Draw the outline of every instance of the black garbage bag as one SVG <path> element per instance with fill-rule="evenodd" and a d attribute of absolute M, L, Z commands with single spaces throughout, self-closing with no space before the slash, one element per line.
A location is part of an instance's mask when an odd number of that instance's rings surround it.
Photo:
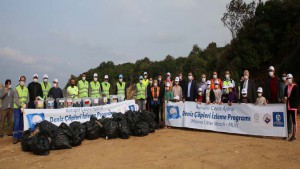
<path fill-rule="evenodd" d="M 70 128 L 66 123 L 61 123 L 57 130 L 55 132 L 52 138 L 51 143 L 51 149 L 55 150 L 64 149 L 68 149 L 72 148 L 71 143 L 71 141 L 73 138 L 72 130 Z"/>
<path fill-rule="evenodd" d="M 136 136 L 145 136 L 149 134 L 149 126 L 147 122 L 139 121 L 141 122 L 138 122 L 133 130 L 133 135 Z"/>
<path fill-rule="evenodd" d="M 37 155 L 47 155 L 49 154 L 51 145 L 50 144 L 50 136 L 48 132 L 46 131 L 40 131 L 29 140 L 31 140 L 31 144 L 30 147 L 33 153 Z"/>
<path fill-rule="evenodd" d="M 30 137 L 32 133 L 31 131 L 27 130 L 25 132 L 24 130 L 22 137 L 22 141 L 21 146 L 23 151 L 27 152 L 31 151 L 31 146 L 30 148 L 31 144 L 31 137 Z"/>
<path fill-rule="evenodd" d="M 151 112 L 143 111 L 142 111 L 138 113 L 140 117 L 140 120 L 145 122 L 148 123 L 149 127 L 149 131 L 150 133 L 155 132 L 155 128 L 156 130 L 158 126 L 157 125 L 155 121 L 155 114 Z"/>
<path fill-rule="evenodd" d="M 119 121 L 127 119 L 126 118 L 126 116 L 122 113 L 112 113 L 112 116 L 115 121 Z"/>
<path fill-rule="evenodd" d="M 84 123 L 84 124 L 86 128 L 86 136 L 85 134 L 86 139 L 91 140 L 93 140 L 99 138 L 100 134 L 100 130 L 101 124 L 98 122 L 96 117 L 95 116 L 91 116 L 90 121 Z"/>
<path fill-rule="evenodd" d="M 118 137 L 124 139 L 128 139 L 130 135 L 132 135 L 131 131 L 130 130 L 126 120 L 124 120 L 126 119 L 122 120 L 116 123 L 118 123 L 117 131 L 118 129 Z"/>
<path fill-rule="evenodd" d="M 112 119 L 108 118 L 102 117 L 102 118 L 98 120 L 98 121 L 100 125 L 100 129 L 99 133 L 100 137 L 105 138 L 106 136 L 105 131 L 105 127 L 104 127 L 107 122 L 111 120 Z"/>
<path fill-rule="evenodd" d="M 71 145 L 73 146 L 77 146 L 81 144 L 85 137 L 86 131 L 85 126 L 80 123 L 81 122 L 74 122 L 70 123 L 70 125 L 69 126 L 72 132 L 73 136 L 71 141 Z"/>
<path fill-rule="evenodd" d="M 45 131 L 49 133 L 51 137 L 53 136 L 58 127 L 59 126 L 57 126 L 54 124 L 46 120 L 41 121 L 40 123 L 36 124 L 36 128 L 39 128 L 40 131 Z"/>
<path fill-rule="evenodd" d="M 113 139 L 118 137 L 118 122 L 117 122 L 112 119 L 107 120 L 104 124 L 105 134 L 105 138 L 108 139 Z"/>
<path fill-rule="evenodd" d="M 127 121 L 128 126 L 131 131 L 134 130 L 136 125 L 140 120 L 139 116 L 137 112 L 129 111 L 128 110 L 125 114 Z"/>

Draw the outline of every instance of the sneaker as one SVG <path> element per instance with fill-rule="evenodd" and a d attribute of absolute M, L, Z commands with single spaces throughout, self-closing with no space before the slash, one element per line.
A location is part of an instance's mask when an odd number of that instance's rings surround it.
<path fill-rule="evenodd" d="M 293 136 L 288 140 L 291 142 L 295 141 L 297 139 Z"/>
<path fill-rule="evenodd" d="M 14 139 L 13 142 L 13 144 L 17 144 L 19 140 L 18 139 Z"/>

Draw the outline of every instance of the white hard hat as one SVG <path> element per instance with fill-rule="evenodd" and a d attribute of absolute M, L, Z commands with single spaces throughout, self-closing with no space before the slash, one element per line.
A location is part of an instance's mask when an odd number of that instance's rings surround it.
<path fill-rule="evenodd" d="M 48 80 L 48 75 L 46 74 L 44 74 L 43 78 L 47 78 Z"/>
<path fill-rule="evenodd" d="M 245 88 L 243 89 L 242 90 L 242 94 L 247 94 L 247 90 Z"/>
<path fill-rule="evenodd" d="M 178 95 L 174 97 L 175 100 L 179 100 L 180 99 Z"/>
<path fill-rule="evenodd" d="M 33 77 L 34 79 L 35 77 L 38 78 L 38 74 L 34 74 Z"/>
<path fill-rule="evenodd" d="M 179 82 L 179 77 L 176 77 L 175 80 L 175 82 Z"/>
<path fill-rule="evenodd" d="M 215 85 L 219 85 L 219 83 L 217 79 L 214 83 Z"/>
<path fill-rule="evenodd" d="M 207 85 L 211 85 L 211 81 L 209 79 L 206 83 Z"/>
<path fill-rule="evenodd" d="M 291 74 L 287 74 L 286 78 L 288 79 L 292 79 L 293 77 L 293 75 Z"/>
<path fill-rule="evenodd" d="M 268 70 L 274 71 L 276 69 L 272 66 L 270 66 Z"/>
<path fill-rule="evenodd" d="M 258 93 L 262 93 L 263 91 L 262 87 L 258 87 L 257 91 Z"/>
<path fill-rule="evenodd" d="M 58 79 L 55 79 L 52 81 L 58 83 Z"/>
<path fill-rule="evenodd" d="M 170 72 L 167 72 L 167 75 L 170 76 Z"/>
<path fill-rule="evenodd" d="M 198 92 L 202 92 L 202 88 L 198 88 Z"/>
<path fill-rule="evenodd" d="M 139 76 L 139 80 L 143 80 L 143 76 Z"/>
<path fill-rule="evenodd" d="M 96 73 L 95 72 L 93 76 L 95 77 L 98 77 L 98 74 Z"/>
<path fill-rule="evenodd" d="M 144 72 L 144 75 L 147 75 L 147 72 Z"/>
<path fill-rule="evenodd" d="M 166 84 L 167 87 L 170 87 L 170 83 L 168 81 Z"/>
<path fill-rule="evenodd" d="M 107 74 L 106 76 L 105 74 L 104 79 L 108 79 L 109 78 Z"/>
<path fill-rule="evenodd" d="M 229 88 L 233 88 L 234 86 L 231 82 L 228 87 Z"/>
<path fill-rule="evenodd" d="M 222 86 L 223 89 L 227 89 L 228 87 L 225 85 Z"/>

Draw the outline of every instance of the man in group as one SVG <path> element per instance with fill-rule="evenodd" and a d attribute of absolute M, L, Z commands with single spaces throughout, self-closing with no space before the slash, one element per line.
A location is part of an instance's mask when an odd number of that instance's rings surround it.
<path fill-rule="evenodd" d="M 185 98 L 185 101 L 195 101 L 197 98 L 198 90 L 197 83 L 194 79 L 192 72 L 189 72 L 188 75 L 188 82 L 186 83 L 186 87 L 185 91 L 186 91 L 184 98 Z"/>
<path fill-rule="evenodd" d="M 147 87 L 149 83 L 148 74 L 147 72 L 144 72 L 144 76 L 143 81 L 144 86 L 146 86 Z"/>
<path fill-rule="evenodd" d="M 152 111 L 154 112 L 156 116 L 155 121 L 159 126 L 160 123 L 160 118 L 159 118 L 160 116 L 159 112 L 160 104 L 162 104 L 162 100 L 161 91 L 160 92 L 161 88 L 158 85 L 158 81 L 156 80 L 154 80 L 153 85 L 151 88 L 151 91 L 149 95 L 150 95 L 150 99 L 149 100 Z"/>
<path fill-rule="evenodd" d="M 147 101 L 146 106 L 146 110 L 151 111 L 151 109 L 152 109 L 150 104 L 151 98 L 151 89 L 153 86 L 153 80 L 150 76 L 149 81 L 149 83 L 147 87 L 146 92 L 147 94 L 146 95 Z"/>
<path fill-rule="evenodd" d="M 104 82 L 101 83 L 100 88 L 101 86 L 102 95 L 103 97 L 107 97 L 108 100 L 110 100 L 110 85 L 109 81 L 108 83 L 109 79 L 108 75 L 105 75 L 104 78 Z"/>
<path fill-rule="evenodd" d="M 218 78 L 218 74 L 215 70 L 213 73 L 213 78 L 211 80 L 211 89 L 215 89 L 215 86 L 214 85 L 217 80 L 218 83 L 220 88 L 222 88 L 223 84 L 222 85 L 222 80 Z"/>
<path fill-rule="evenodd" d="M 40 83 L 38 83 L 38 75 L 36 74 L 34 74 L 33 78 L 33 82 L 32 82 L 28 84 L 29 100 L 28 108 L 33 109 L 35 109 L 35 101 L 38 96 L 41 96 L 39 97 L 43 98 L 43 91 Z"/>
<path fill-rule="evenodd" d="M 256 88 L 255 84 L 253 80 L 249 78 L 250 75 L 248 70 L 245 70 L 244 73 L 244 79 L 241 83 L 240 88 L 242 90 L 238 91 L 240 92 L 240 96 L 242 96 L 242 91 L 244 88 L 247 92 L 247 97 L 249 101 L 248 103 L 255 103 L 256 101 Z"/>
<path fill-rule="evenodd" d="M 14 94 L 14 123 L 13 136 L 14 140 L 13 143 L 16 144 L 20 141 L 21 141 L 23 130 L 23 116 L 24 110 L 27 106 L 29 102 L 29 91 L 27 87 L 25 86 L 26 78 L 25 76 L 21 76 L 19 79 L 19 84 L 16 88 Z M 36 82 L 37 84 L 37 81 Z"/>
<path fill-rule="evenodd" d="M 43 82 L 41 84 L 42 89 L 43 93 L 43 99 L 45 100 L 47 98 L 49 90 L 50 90 L 51 86 L 51 85 L 48 81 L 48 75 L 46 74 L 44 74 L 43 78 Z"/>
<path fill-rule="evenodd" d="M 5 82 L 5 86 L 1 89 L 0 90 L 0 98 L 2 101 L 0 112 L 1 119 L 0 124 L 0 137 L 3 137 L 4 135 L 4 131 L 5 121 L 7 121 L 8 132 L 7 134 L 8 136 L 12 136 L 12 123 L 13 111 L 14 95 L 14 91 L 11 86 L 11 80 L 9 79 L 8 78 Z"/>
<path fill-rule="evenodd" d="M 100 83 L 98 81 L 98 74 L 96 73 L 94 73 L 93 77 L 93 81 L 90 82 L 89 95 L 91 98 L 99 98 L 100 96 L 101 89 L 100 87 Z"/>
<path fill-rule="evenodd" d="M 199 83 L 199 87 L 197 88 L 201 88 L 203 92 L 206 90 L 207 86 L 206 80 L 206 76 L 207 75 L 203 74 L 201 76 L 201 82 Z"/>
<path fill-rule="evenodd" d="M 141 75 L 139 78 L 139 83 L 136 84 L 136 97 L 137 103 L 139 107 L 140 110 L 145 110 L 146 92 L 146 87 L 143 82 L 143 78 Z"/>
<path fill-rule="evenodd" d="M 267 103 L 278 103 L 279 101 L 279 96 L 280 80 L 275 74 L 275 68 L 272 66 L 270 66 L 268 70 L 269 75 L 268 76 L 265 82 L 264 90 L 264 95 L 267 101 Z"/>
<path fill-rule="evenodd" d="M 118 98 L 122 99 L 124 99 L 120 101 L 124 101 L 127 97 L 126 90 L 127 87 L 126 84 L 123 80 L 123 76 L 121 73 L 119 76 L 118 82 L 116 84 L 116 91 Z"/>
<path fill-rule="evenodd" d="M 279 103 L 284 103 L 284 91 L 287 85 L 286 76 L 287 76 L 287 72 L 283 71 L 281 74 L 281 78 L 279 88 Z"/>
<path fill-rule="evenodd" d="M 86 73 L 83 73 L 82 75 L 82 79 L 78 81 L 77 88 L 78 86 L 79 94 L 79 98 L 84 98 L 88 97 L 89 85 L 89 84 L 86 79 Z"/>
<path fill-rule="evenodd" d="M 165 86 L 164 81 L 163 83 L 162 76 L 160 75 L 158 75 L 158 86 L 159 86 L 161 90 L 160 89 L 161 93 L 161 96 L 164 96 L 165 90 L 164 91 Z M 163 113 L 164 111 L 164 105 L 162 104 L 160 104 L 160 112 Z"/>
<path fill-rule="evenodd" d="M 233 79 L 231 79 L 230 74 L 229 70 L 228 72 L 227 70 L 225 73 L 225 79 L 223 81 L 223 86 L 224 86 L 228 87 L 226 89 L 226 94 L 230 93 L 229 92 L 229 88 L 228 88 L 230 85 L 231 83 L 234 89 L 235 87 L 235 83 Z"/>
<path fill-rule="evenodd" d="M 53 86 L 50 90 L 47 97 L 52 98 L 56 100 L 56 99 L 61 98 L 63 98 L 63 93 L 61 88 L 59 88 L 58 83 L 58 79 L 54 79 L 53 82 Z M 57 107 L 57 103 L 55 100 L 54 104 L 54 108 L 56 109 Z"/>
<path fill-rule="evenodd" d="M 75 86 L 75 79 L 71 79 L 70 81 L 70 85 L 67 89 L 67 97 L 74 98 L 78 98 L 78 88 L 79 87 Z"/>

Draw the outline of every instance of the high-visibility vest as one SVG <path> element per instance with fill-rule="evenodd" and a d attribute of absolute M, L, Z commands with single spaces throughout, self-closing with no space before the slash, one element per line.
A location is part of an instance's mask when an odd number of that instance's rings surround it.
<path fill-rule="evenodd" d="M 22 89 L 20 85 L 18 85 L 15 90 L 16 90 L 17 93 L 18 91 L 19 101 L 21 106 L 26 103 L 26 102 L 28 98 L 28 93 L 29 95 L 28 90 L 28 88 L 24 86 L 23 89 Z M 19 108 L 15 102 L 14 103 L 14 108 L 17 109 Z"/>
<path fill-rule="evenodd" d="M 229 81 L 225 80 L 223 80 L 223 86 L 227 86 L 226 93 L 228 94 L 229 93 L 229 89 L 228 88 L 231 83 L 232 85 L 232 79 L 229 79 Z"/>
<path fill-rule="evenodd" d="M 42 81 L 41 85 L 43 93 L 43 99 L 46 99 L 48 95 L 49 91 L 51 88 L 51 84 L 48 82 L 46 82 L 46 86 L 45 85 L 44 81 L 43 83 Z"/>
<path fill-rule="evenodd" d="M 67 89 L 68 96 L 69 96 L 73 98 L 77 98 L 78 96 L 78 90 L 77 86 L 74 86 L 73 89 L 70 85 Z"/>
<path fill-rule="evenodd" d="M 151 93 L 153 98 L 158 98 L 160 93 L 160 87 L 156 87 L 156 96 L 158 97 L 155 97 L 155 87 L 152 87 L 151 89 Z"/>
<path fill-rule="evenodd" d="M 213 78 L 211 81 L 211 89 L 212 89 L 216 88 L 214 86 L 215 80 Z M 217 79 L 217 80 L 219 83 L 219 89 L 222 89 L 222 83 L 221 79 Z"/>
<path fill-rule="evenodd" d="M 116 83 L 117 89 L 117 95 L 120 97 L 124 97 L 125 99 L 125 89 L 126 83 L 124 82 L 121 83 L 121 86 L 119 82 Z"/>
<path fill-rule="evenodd" d="M 110 92 L 109 94 L 110 87 L 110 83 L 101 82 L 103 83 L 101 83 L 102 87 L 102 96 L 106 96 L 108 99 L 109 97 Z"/>
<path fill-rule="evenodd" d="M 141 80 L 144 81 L 141 83 L 143 83 L 145 87 L 147 87 L 149 83 L 149 81 L 150 80 L 146 79 Z"/>
<path fill-rule="evenodd" d="M 142 83 L 138 83 L 136 84 L 137 90 L 137 94 L 136 99 L 138 100 L 147 98 L 146 97 L 145 95 L 146 87 L 143 83 L 141 84 Z"/>
<path fill-rule="evenodd" d="M 88 91 L 89 85 L 87 81 L 80 80 L 78 83 L 79 97 L 79 98 L 83 98 L 88 97 Z"/>
<path fill-rule="evenodd" d="M 91 96 L 89 97 L 94 98 L 99 98 L 100 96 L 100 91 L 99 93 L 100 89 L 100 83 L 97 81 L 96 83 L 93 81 L 90 82 L 91 92 Z"/>

